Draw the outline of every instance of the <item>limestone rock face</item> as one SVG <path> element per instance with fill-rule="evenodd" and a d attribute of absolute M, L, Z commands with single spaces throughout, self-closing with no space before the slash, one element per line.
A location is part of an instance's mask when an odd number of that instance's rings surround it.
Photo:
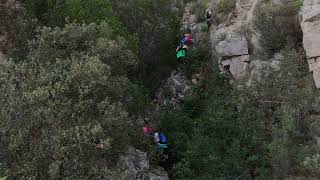
<path fill-rule="evenodd" d="M 222 62 L 223 66 L 225 67 L 229 66 L 229 70 L 231 74 L 232 74 L 235 79 L 241 79 L 247 76 L 247 75 L 249 68 L 249 55 L 242 55 L 244 56 L 240 56 L 234 57 L 230 59 L 223 61 Z"/>
<path fill-rule="evenodd" d="M 229 70 L 235 79 L 242 79 L 246 77 L 248 71 L 249 65 L 250 57 L 248 54 L 248 44 L 245 36 L 240 34 L 223 30 L 217 32 L 214 36 L 214 39 L 213 44 L 215 47 L 215 51 L 217 52 L 219 60 L 220 69 L 222 72 L 226 70 L 224 69 L 229 69 Z"/>
<path fill-rule="evenodd" d="M 224 40 L 219 42 L 216 46 L 216 49 L 220 56 L 225 57 L 239 56 L 248 54 L 248 45 L 246 39 L 244 35 L 232 34 L 227 34 L 225 39 Z"/>
<path fill-rule="evenodd" d="M 304 3 L 302 10 L 302 18 L 301 25 L 303 33 L 303 41 L 304 49 L 306 50 L 306 54 L 308 59 L 309 68 L 310 72 L 313 72 L 313 77 L 317 88 L 320 88 L 320 33 L 320 0 L 305 0 Z"/>
<path fill-rule="evenodd" d="M 304 3 L 302 11 L 302 20 L 301 25 L 303 33 L 303 42 L 306 52 L 308 58 L 320 57 L 320 50 L 319 52 L 320 46 L 320 0 L 305 0 Z"/>
<path fill-rule="evenodd" d="M 227 68 L 237 81 L 238 80 L 245 79 L 250 73 L 250 66 L 249 43 L 251 46 L 252 52 L 257 51 L 261 49 L 259 39 L 260 35 L 255 29 L 253 25 L 254 13 L 261 1 L 257 0 L 238 0 L 236 4 L 236 8 L 233 13 L 230 14 L 231 19 L 218 25 L 217 27 L 211 29 L 210 34 L 210 41 L 212 45 L 213 54 L 217 54 L 218 58 L 218 62 L 220 71 L 224 72 Z M 243 29 L 246 29 L 246 33 L 244 33 Z"/>
<path fill-rule="evenodd" d="M 184 30 L 190 30 L 192 34 L 194 34 L 197 28 L 197 22 L 196 22 L 197 20 L 196 15 L 192 13 L 192 3 L 188 3 L 185 8 L 185 11 L 183 15 L 182 26 Z"/>
<path fill-rule="evenodd" d="M 143 152 L 132 147 L 129 147 L 127 153 L 126 153 L 120 157 L 119 165 L 123 172 L 122 179 L 123 180 L 169 180 L 168 174 L 162 169 L 164 168 L 159 167 L 156 169 L 152 169 L 149 164 L 149 159 L 148 161 L 147 153 Z"/>

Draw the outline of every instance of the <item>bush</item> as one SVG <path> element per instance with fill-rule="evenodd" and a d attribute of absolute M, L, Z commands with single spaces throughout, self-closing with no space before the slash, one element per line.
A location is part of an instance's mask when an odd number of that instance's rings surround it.
<path fill-rule="evenodd" d="M 211 54 L 207 52 L 209 52 L 209 42 L 207 38 L 202 38 L 204 39 L 199 40 L 197 44 L 195 44 L 189 48 L 187 53 L 186 60 L 185 70 L 184 71 L 188 77 L 191 77 L 198 69 L 199 68 L 209 61 Z"/>
<path fill-rule="evenodd" d="M 193 2 L 191 6 L 192 6 L 192 13 L 195 14 L 196 18 L 196 22 L 201 22 L 205 21 L 205 14 L 207 6 L 208 1 L 200 1 L 198 2 Z"/>
<path fill-rule="evenodd" d="M 251 113 L 258 114 L 263 125 L 262 137 L 267 137 L 266 144 L 269 158 L 267 160 L 271 166 L 270 171 L 276 179 L 280 179 L 289 175 L 311 174 L 312 170 L 302 166 L 306 156 L 309 156 L 312 151 L 310 147 L 310 139 L 313 139 L 310 135 L 308 117 L 313 107 L 309 106 L 314 102 L 315 94 L 313 85 L 309 83 L 309 75 L 307 62 L 303 51 L 298 52 L 291 46 L 279 51 L 283 57 L 281 61 L 280 71 L 274 72 L 270 72 L 259 82 L 257 82 L 256 87 L 251 87 L 242 92 L 242 97 L 255 105 L 255 109 Z M 242 105 L 247 106 L 247 102 Z"/>
<path fill-rule="evenodd" d="M 255 25 L 261 33 L 261 43 L 262 47 L 266 50 L 267 54 L 273 55 L 276 52 L 283 48 L 289 43 L 296 43 L 300 41 L 302 36 L 301 31 L 299 24 L 298 13 L 298 7 L 300 4 L 295 1 L 291 1 L 287 4 L 281 5 L 263 4 L 257 9 L 256 13 L 257 13 L 255 21 Z"/>
<path fill-rule="evenodd" d="M 231 12 L 236 8 L 236 4 L 237 0 L 223 0 L 219 1 L 217 9 L 218 13 L 226 15 L 227 14 Z"/>
<path fill-rule="evenodd" d="M 39 36 L 32 43 L 32 48 L 27 60 L 15 65 L 8 66 L 0 65 L 1 72 L 0 103 L 1 110 L 0 115 L 2 129 L 1 134 L 2 140 L 7 146 L 1 150 L 1 156 L 5 158 L 1 166 L 5 174 L 13 179 L 22 177 L 27 178 L 49 179 L 50 175 L 50 170 L 54 167 L 59 171 L 56 178 L 77 177 L 87 179 L 92 176 L 97 177 L 101 175 L 103 179 L 107 178 L 106 168 L 111 168 L 119 153 L 133 140 L 138 137 L 133 129 L 136 129 L 133 113 L 137 112 L 136 101 L 139 107 L 144 108 L 146 100 L 144 94 L 139 86 L 132 83 L 127 77 L 128 67 L 135 66 L 137 62 L 134 54 L 120 36 L 114 37 L 105 22 L 98 25 L 93 23 L 89 25 L 70 24 L 63 28 L 44 28 Z M 95 144 L 102 140 L 105 148 L 100 150 L 95 148 Z"/>
<path fill-rule="evenodd" d="M 261 122 L 260 122 L 257 114 L 250 117 L 246 116 L 245 117 L 239 116 L 243 113 L 247 115 L 245 111 L 239 112 L 234 109 L 237 107 L 237 93 L 229 84 L 228 80 L 219 75 L 218 70 L 214 70 L 214 72 L 209 73 L 206 78 L 199 87 L 196 87 L 192 97 L 186 99 L 183 103 L 181 110 L 175 111 L 168 109 L 164 111 L 161 117 L 161 127 L 168 133 L 168 137 L 170 144 L 171 157 L 175 159 L 174 163 L 170 171 L 174 176 L 175 179 L 192 179 L 196 180 L 205 179 L 233 179 L 239 176 L 248 169 L 254 170 L 259 168 L 263 170 L 266 157 L 266 148 L 263 146 L 264 140 L 260 133 Z M 259 177 L 263 176 L 260 173 Z"/>
<path fill-rule="evenodd" d="M 138 72 L 135 72 L 138 77 L 143 77 L 144 85 L 154 91 L 160 84 L 162 79 L 164 79 L 176 65 L 177 62 L 175 56 L 175 49 L 180 37 L 177 36 L 180 26 L 180 20 L 176 13 L 172 12 L 170 1 L 162 0 L 157 1 L 151 0 L 133 0 L 123 1 L 113 0 L 113 8 L 116 13 L 116 17 L 127 27 L 129 31 L 137 34 L 139 38 L 139 56 L 140 62 L 139 66 L 140 68 Z"/>

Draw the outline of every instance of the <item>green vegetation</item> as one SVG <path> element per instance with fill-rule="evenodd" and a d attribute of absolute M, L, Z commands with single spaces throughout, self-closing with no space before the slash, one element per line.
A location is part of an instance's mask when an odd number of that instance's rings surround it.
<path fill-rule="evenodd" d="M 137 110 L 136 106 L 144 109 L 144 96 L 140 93 L 141 89 L 127 78 L 128 67 L 137 65 L 135 54 L 125 45 L 123 37 L 113 37 L 105 22 L 98 25 L 93 23 L 89 25 L 70 24 L 63 28 L 44 28 L 38 37 L 33 41 L 31 51 L 25 61 L 16 65 L 1 65 L 1 114 L 0 112 L 2 131 L 2 142 L 7 145 L 1 150 L 7 158 L 3 165 L 10 173 L 10 177 L 29 177 L 44 178 L 48 176 L 48 168 L 57 164 L 65 169 L 60 172 L 61 177 L 88 177 L 92 174 L 107 177 L 106 166 L 101 166 L 96 162 L 104 163 L 100 156 L 103 155 L 111 161 L 118 156 L 113 153 L 123 150 L 125 145 L 130 144 L 130 137 L 137 137 L 133 134 L 135 129 L 134 116 Z M 102 151 L 97 151 L 93 144 L 102 139 L 107 147 Z M 74 167 L 78 171 L 72 171 Z"/>
<path fill-rule="evenodd" d="M 117 164 L 118 158 L 128 144 L 148 152 L 152 165 L 157 165 L 156 152 L 147 140 L 142 140 L 141 129 L 138 119 L 148 114 L 168 135 L 170 151 L 170 158 L 167 169 L 172 179 L 187 180 L 236 179 L 283 179 L 289 175 L 299 175 L 319 176 L 319 149 L 314 140 L 315 134 L 320 134 L 317 109 L 320 105 L 317 99 L 319 94 L 315 91 L 308 72 L 307 62 L 303 52 L 299 47 L 301 40 L 300 30 L 297 26 L 297 13 L 303 1 L 297 0 L 276 7 L 267 1 L 258 9 L 255 24 L 262 36 L 261 43 L 267 55 L 272 56 L 279 51 L 283 57 L 280 62 L 280 71 L 265 74 L 250 87 L 244 86 L 237 88 L 229 83 L 230 79 L 221 75 L 211 63 L 210 45 L 206 37 L 188 49 L 187 64 L 183 70 L 189 79 L 201 68 L 205 69 L 205 79 L 193 87 L 193 95 L 182 100 L 180 109 L 167 106 L 154 113 L 150 98 L 176 64 L 175 51 L 179 26 L 178 15 L 172 13 L 170 3 L 166 0 L 130 0 L 126 1 L 112 0 L 24 0 L 26 11 L 5 9 L 1 18 L 5 22 L 1 29 L 11 37 L 10 43 L 1 46 L 1 50 L 14 59 L 0 64 L 0 138 L 3 146 L 0 150 L 0 177 L 7 179 L 119 179 L 122 173 Z M 221 0 L 218 5 L 218 14 L 225 15 L 234 11 L 236 0 Z M 203 19 L 205 5 L 196 3 L 193 9 L 199 20 Z M 102 142 L 105 148 L 99 149 L 95 145 Z M 171 94 L 164 90 L 163 94 Z"/>
<path fill-rule="evenodd" d="M 236 110 L 238 101 L 237 93 L 229 84 L 227 79 L 221 77 L 217 71 L 210 73 L 200 86 L 196 88 L 193 96 L 183 102 L 183 108 L 178 111 L 166 110 L 161 117 L 162 127 L 166 129 L 169 133 L 168 134 L 171 144 L 172 155 L 175 159 L 171 171 L 175 179 L 233 179 L 252 169 L 265 167 L 266 154 L 263 137 L 259 136 L 259 129 L 262 123 L 259 118 L 258 114 L 251 115 L 250 118 L 242 116 L 240 112 L 246 113 L 249 109 L 248 108 Z"/>
<path fill-rule="evenodd" d="M 115 36 L 119 35 L 125 38 L 126 42 L 138 55 L 139 63 L 137 71 L 131 72 L 137 74 L 135 80 L 143 81 L 143 84 L 154 90 L 160 85 L 160 81 L 165 77 L 176 64 L 174 53 L 170 50 L 175 48 L 176 36 L 180 27 L 177 15 L 172 13 L 170 5 L 168 1 L 162 0 L 158 1 L 150 0 L 131 0 L 127 1 L 109 0 L 95 0 L 91 1 L 83 0 L 74 0 L 60 1 L 52 0 L 48 1 L 36 0 L 25 0 L 30 13 L 39 19 L 44 24 L 51 27 L 56 26 L 63 27 L 66 22 L 71 22 L 75 21 L 81 23 L 90 23 L 92 22 L 99 23 L 103 21 L 107 22 L 109 29 L 115 33 Z"/>
<path fill-rule="evenodd" d="M 299 25 L 298 11 L 301 5 L 301 1 L 295 0 L 297 1 L 291 1 L 286 4 L 282 5 L 274 5 L 271 3 L 263 4 L 257 9 L 256 14 L 255 26 L 258 28 L 261 34 L 261 44 L 265 50 L 268 54 L 272 54 L 284 48 L 287 44 L 291 43 L 295 43 L 301 41 L 301 36 L 302 38 L 301 31 Z"/>
<path fill-rule="evenodd" d="M 264 115 L 262 120 L 266 127 L 266 130 L 263 136 L 268 137 L 268 148 L 272 173 L 275 178 L 279 179 L 283 178 L 289 174 L 299 175 L 313 175 L 311 170 L 302 165 L 306 158 L 318 151 L 315 144 L 310 141 L 312 137 L 309 130 L 310 126 L 310 121 L 307 115 L 314 110 L 310 105 L 314 103 L 314 100 L 317 95 L 314 90 L 312 80 L 308 75 L 307 63 L 302 51 L 297 51 L 291 45 L 280 51 L 284 58 L 281 61 L 281 70 L 277 73 L 273 73 L 264 78 L 255 88 L 248 90 L 251 95 L 247 96 L 242 96 L 256 102 L 258 107 Z"/>
<path fill-rule="evenodd" d="M 236 5 L 236 2 L 238 1 L 234 0 L 223 0 L 219 1 L 217 8 L 218 12 L 218 13 L 223 14 L 227 14 L 231 12 L 235 9 Z"/>

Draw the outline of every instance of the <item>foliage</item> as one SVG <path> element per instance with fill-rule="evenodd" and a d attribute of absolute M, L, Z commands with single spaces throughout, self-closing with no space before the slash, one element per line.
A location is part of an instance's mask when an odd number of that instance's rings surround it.
<path fill-rule="evenodd" d="M 218 13 L 223 14 L 227 14 L 233 11 L 236 7 L 236 2 L 238 1 L 234 0 L 223 0 L 219 1 L 219 2 L 217 6 L 217 9 Z"/>
<path fill-rule="evenodd" d="M 183 106 L 181 110 L 175 111 L 169 109 L 163 113 L 161 118 L 162 122 L 162 126 L 168 133 L 172 155 L 175 160 L 171 172 L 176 179 L 232 179 L 238 177 L 249 169 L 263 168 L 266 156 L 263 138 L 259 134 L 260 123 L 258 114 L 242 117 L 239 112 L 234 110 L 237 108 L 237 97 L 236 92 L 228 83 L 227 79 L 220 77 L 219 73 L 215 69 L 195 91 L 193 96 L 183 102 Z M 242 113 L 250 112 L 249 109 L 241 109 Z"/>
<path fill-rule="evenodd" d="M 139 107 L 144 108 L 144 97 L 139 87 L 129 81 L 127 77 L 127 68 L 136 64 L 136 59 L 134 54 L 126 45 L 121 37 L 113 37 L 106 23 L 98 25 L 93 23 L 89 25 L 70 24 L 63 28 L 44 28 L 39 36 L 32 43 L 32 49 L 27 59 L 16 65 L 1 65 L 1 101 L 0 106 L 2 110 L 0 116 L 2 129 L 1 133 L 2 141 L 6 145 L 1 154 L 6 157 L 1 169 L 8 169 L 4 174 L 13 178 L 18 177 L 47 179 L 52 173 L 64 177 L 71 177 L 88 178 L 92 176 L 97 177 L 108 177 L 108 167 L 117 158 L 117 154 L 135 137 L 135 124 L 132 114 L 137 111 L 135 101 L 143 101 Z M 100 150 L 93 146 L 99 141 L 103 141 L 105 148 Z"/>
<path fill-rule="evenodd" d="M 136 73 L 143 81 L 145 86 L 154 90 L 160 85 L 161 80 L 165 78 L 176 64 L 175 53 L 175 42 L 179 42 L 177 36 L 180 26 L 180 22 L 177 15 L 172 12 L 172 8 L 169 1 L 163 0 L 156 1 L 152 0 L 135 0 L 121 1 L 113 0 L 113 8 L 118 18 L 128 29 L 131 32 L 137 33 L 139 37 L 139 57 L 140 61 L 139 65 L 139 69 Z"/>
<path fill-rule="evenodd" d="M 197 40 L 197 44 L 193 44 L 195 45 L 189 47 L 186 58 L 186 63 L 184 66 L 184 73 L 189 77 L 190 77 L 200 68 L 206 63 L 207 63 L 210 58 L 209 47 L 209 43 L 207 38 L 205 37 L 204 36 L 201 40 L 200 38 L 198 42 Z"/>
<path fill-rule="evenodd" d="M 261 121 L 265 127 L 262 137 L 268 137 L 267 141 L 269 162 L 271 166 L 271 172 L 275 179 L 279 179 L 283 178 L 290 174 L 306 174 L 311 175 L 312 169 L 309 170 L 301 165 L 307 155 L 313 154 L 312 149 L 304 150 L 304 146 L 311 147 L 310 141 L 311 137 L 309 131 L 308 115 L 312 110 L 311 104 L 313 103 L 315 97 L 314 90 L 309 80 L 307 64 L 302 51 L 296 51 L 293 47 L 289 46 L 280 51 L 283 58 L 281 60 L 281 71 L 268 73 L 263 79 L 256 83 L 256 86 L 246 89 L 242 96 L 245 99 L 256 104 L 256 113 L 262 114 Z"/>
<path fill-rule="evenodd" d="M 11 2 L 2 3 L 1 6 L 2 9 L 0 13 L 0 30 L 2 35 L 1 39 L 0 47 L 0 51 L 5 54 L 13 57 L 17 58 L 21 56 L 25 56 L 27 52 L 28 42 L 33 36 L 33 30 L 36 26 L 34 21 L 25 13 L 18 3 L 14 1 L 9 1 Z"/>
<path fill-rule="evenodd" d="M 311 170 L 312 173 L 314 173 L 318 175 L 320 174 L 319 170 L 320 162 L 320 156 L 319 154 L 315 154 L 317 155 L 313 155 L 312 157 L 306 157 L 305 161 L 303 161 L 303 166 L 304 166 Z"/>
<path fill-rule="evenodd" d="M 25 3 L 29 13 L 35 17 L 40 20 L 41 23 L 47 26 L 52 27 L 58 26 L 63 27 L 66 23 L 73 22 L 84 23 L 88 24 L 94 22 L 98 24 L 103 21 L 107 23 L 109 27 L 109 31 L 113 33 L 114 36 L 121 36 L 125 39 L 127 44 L 135 54 L 138 49 L 138 37 L 133 34 L 128 32 L 127 30 L 118 19 L 114 16 L 114 12 L 112 10 L 112 5 L 110 1 L 100 0 L 84 1 L 86 0 L 68 0 L 64 1 L 56 0 L 41 1 L 35 0 L 36 1 L 26 0 Z"/>
<path fill-rule="evenodd" d="M 263 4 L 257 9 L 256 14 L 255 25 L 261 33 L 261 44 L 268 54 L 272 55 L 273 53 L 277 52 L 285 47 L 289 43 L 293 42 L 294 43 L 300 42 L 302 37 L 300 27 L 299 25 L 298 12 L 300 4 L 299 1 L 291 1 L 286 4 L 280 4 L 274 5 L 271 3 Z"/>
<path fill-rule="evenodd" d="M 192 14 L 195 14 L 196 18 L 196 21 L 199 23 L 205 21 L 205 14 L 208 2 L 209 1 L 200 1 L 196 2 L 192 2 L 191 7 Z"/>
<path fill-rule="evenodd" d="M 178 16 L 172 12 L 170 2 L 163 0 L 158 1 L 148 0 L 131 0 L 127 1 L 107 0 L 95 0 L 91 1 L 83 0 L 69 0 L 65 1 L 55 0 L 50 3 L 46 1 L 37 1 L 26 0 L 26 5 L 30 4 L 28 9 L 40 19 L 46 26 L 58 26 L 62 27 L 66 22 L 73 22 L 73 21 L 89 23 L 94 22 L 99 23 L 102 21 L 106 21 L 114 35 L 124 37 L 127 43 L 133 51 L 137 53 L 139 57 L 139 67 L 137 71 L 132 71 L 138 76 L 132 76 L 136 80 L 142 80 L 147 87 L 154 89 L 160 85 L 160 81 L 171 69 L 176 64 L 174 52 L 176 37 L 179 27 Z"/>

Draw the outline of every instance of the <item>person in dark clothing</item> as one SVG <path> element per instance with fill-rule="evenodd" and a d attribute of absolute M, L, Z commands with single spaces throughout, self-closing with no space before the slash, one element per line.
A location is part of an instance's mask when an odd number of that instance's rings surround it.
<path fill-rule="evenodd" d="M 205 16 L 208 28 L 208 32 L 209 31 L 212 23 L 211 20 L 212 22 L 212 11 L 208 9 L 207 11 L 206 9 L 206 13 Z"/>

